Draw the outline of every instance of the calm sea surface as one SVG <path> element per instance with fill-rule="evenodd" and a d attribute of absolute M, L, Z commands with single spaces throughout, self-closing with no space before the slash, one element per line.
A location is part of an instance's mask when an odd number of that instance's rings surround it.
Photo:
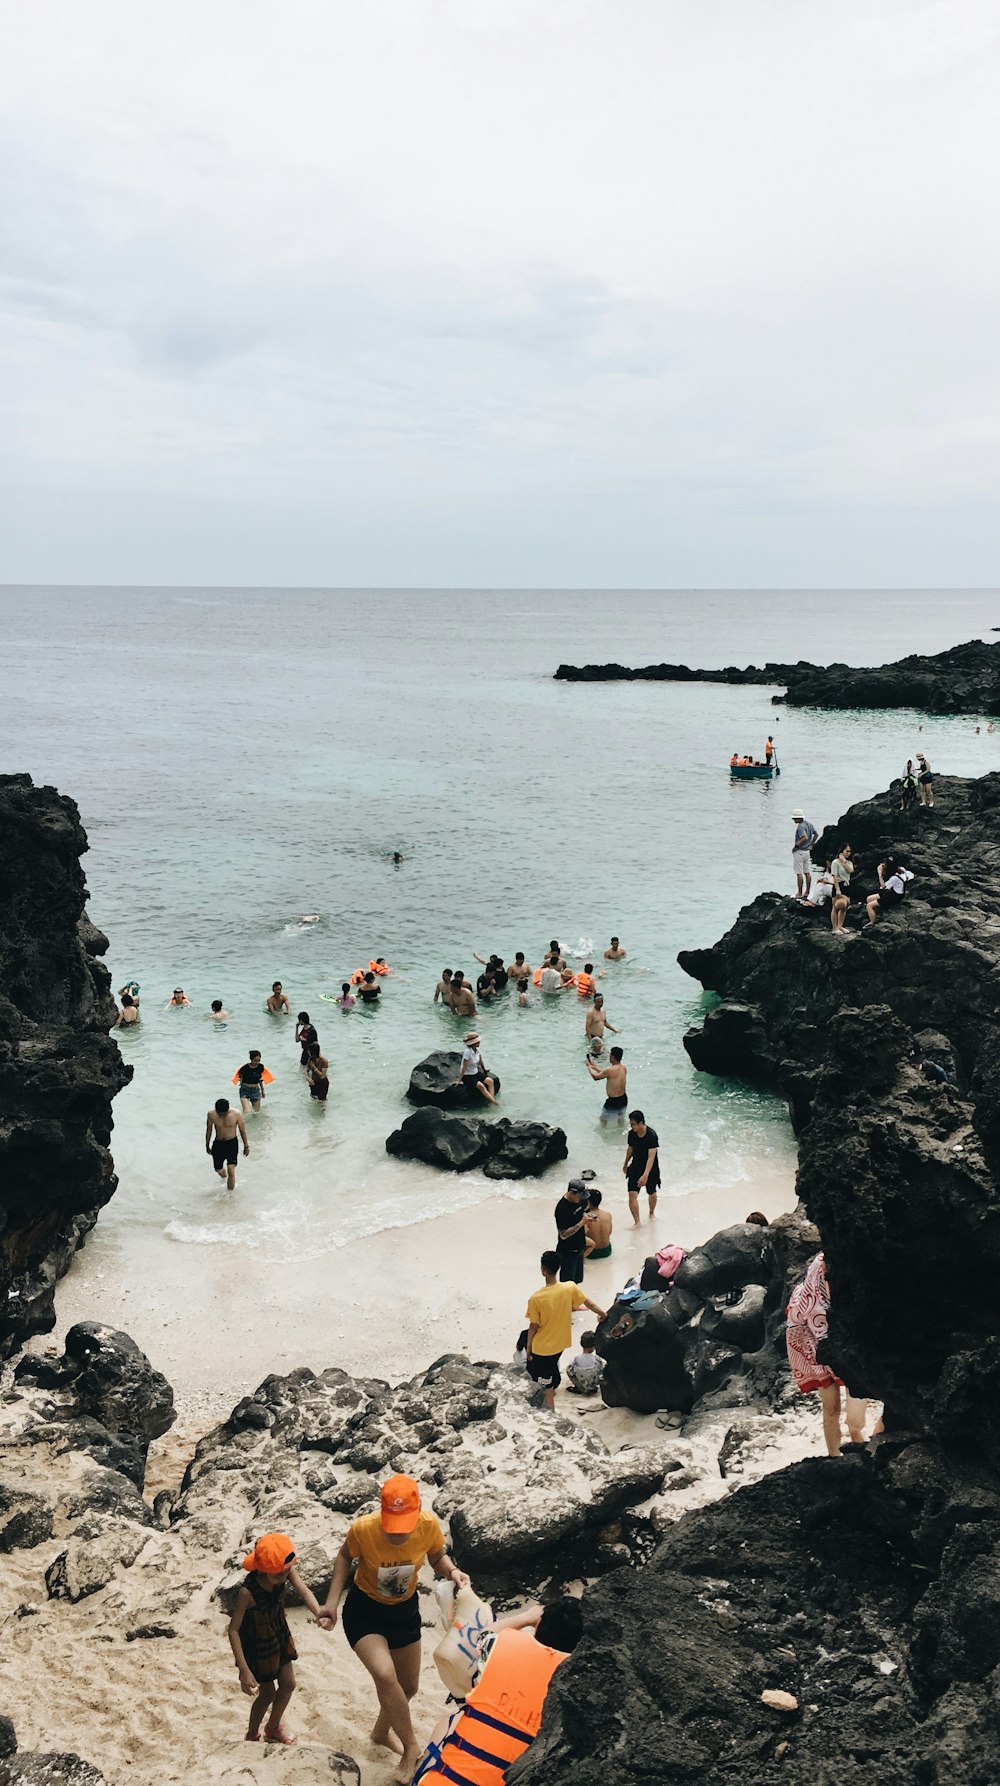
<path fill-rule="evenodd" d="M 675 965 L 678 948 L 712 942 L 761 888 L 790 889 L 791 810 L 800 804 L 819 826 L 894 777 L 919 743 L 941 770 L 977 773 L 1000 766 L 1000 734 L 974 736 L 974 721 L 889 715 L 772 710 L 768 690 L 701 686 L 555 684 L 558 661 L 682 661 L 707 667 L 775 658 L 874 662 L 983 635 L 1000 622 L 1000 593 L 481 592 L 81 589 L 0 589 L 4 763 L 76 798 L 90 838 L 91 915 L 110 936 L 113 979 L 141 981 L 143 1025 L 121 1042 L 136 1077 L 117 1101 L 114 1151 L 122 1185 L 90 1246 L 244 1246 L 287 1261 L 498 1194 L 478 1174 L 457 1179 L 387 1158 L 383 1141 L 403 1117 L 409 1068 L 431 1048 L 454 1045 L 464 1026 L 430 1002 L 442 967 L 476 973 L 475 953 L 524 951 L 533 964 L 554 935 L 569 955 L 598 959 L 615 931 L 629 951 L 601 985 L 630 1067 L 629 1093 L 660 1131 L 669 1191 L 689 1197 L 785 1164 L 793 1151 L 783 1105 L 765 1095 L 693 1074 L 680 1039 L 703 1008 L 698 989 Z M 547 1119 L 567 1129 L 571 1167 L 618 1165 L 620 1137 L 598 1130 L 599 1093 L 584 1072 L 583 1006 L 570 994 L 523 1010 L 512 997 L 479 1016 L 486 1060 L 501 1072 L 506 1114 Z M 234 1197 L 219 1189 L 203 1150 L 204 1114 L 254 1046 L 276 1076 Z M 266 1016 L 263 1001 L 275 977 L 317 1023 L 335 1083 L 326 1108 L 311 1105 L 288 1022 Z M 400 969 L 377 1012 L 343 1015 L 319 997 L 379 953 Z M 726 767 L 733 748 L 759 751 L 773 726 L 784 773 L 774 785 L 732 785 Z M 191 1009 L 163 1010 L 175 984 L 189 993 Z M 225 1029 L 208 1020 L 214 996 L 232 1013 Z M 303 930 L 296 917 L 316 911 L 321 923 Z"/>

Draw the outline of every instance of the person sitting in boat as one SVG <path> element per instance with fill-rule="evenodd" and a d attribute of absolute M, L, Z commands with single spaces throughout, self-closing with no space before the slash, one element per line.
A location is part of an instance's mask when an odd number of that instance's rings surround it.
<path fill-rule="evenodd" d="M 738 766 L 740 760 L 738 755 L 735 751 L 731 756 L 730 761 L 730 767 Z"/>

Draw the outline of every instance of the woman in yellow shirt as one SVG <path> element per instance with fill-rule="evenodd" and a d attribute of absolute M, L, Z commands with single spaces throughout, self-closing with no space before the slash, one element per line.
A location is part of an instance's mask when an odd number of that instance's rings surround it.
<path fill-rule="evenodd" d="M 355 1519 L 337 1558 L 321 1619 L 332 1627 L 337 1621 L 341 1596 L 354 1568 L 343 1609 L 343 1627 L 349 1643 L 374 1680 L 381 1710 L 370 1737 L 374 1743 L 393 1749 L 401 1758 L 395 1779 L 402 1786 L 408 1786 L 421 1752 L 413 1731 L 408 1703 L 418 1691 L 421 1660 L 421 1629 L 417 1590 L 419 1571 L 426 1560 L 438 1576 L 460 1587 L 469 1586 L 469 1577 L 448 1557 L 442 1527 L 434 1514 L 422 1509 L 417 1481 L 407 1476 L 395 1474 L 382 1487 L 380 1512 Z"/>

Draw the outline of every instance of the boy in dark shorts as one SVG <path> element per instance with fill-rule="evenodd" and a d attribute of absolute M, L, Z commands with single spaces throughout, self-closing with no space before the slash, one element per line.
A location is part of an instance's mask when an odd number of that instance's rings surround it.
<path fill-rule="evenodd" d="M 239 1589 L 227 1632 L 244 1694 L 254 1698 L 245 1739 L 257 1743 L 265 1712 L 271 1712 L 264 1733 L 264 1741 L 291 1746 L 298 1739 L 283 1728 L 281 1721 L 295 1687 L 293 1662 L 298 1656 L 288 1625 L 283 1601 L 291 1583 L 318 1623 L 323 1618 L 319 1604 L 295 1568 L 295 1550 L 290 1539 L 283 1533 L 270 1533 L 262 1536 L 242 1562 L 247 1575 L 246 1584 Z"/>
<path fill-rule="evenodd" d="M 532 1379 L 543 1387 L 545 1406 L 554 1411 L 554 1393 L 561 1380 L 559 1364 L 561 1353 L 572 1344 L 572 1313 L 585 1306 L 601 1320 L 605 1320 L 605 1311 L 586 1297 L 575 1282 L 557 1282 L 561 1261 L 557 1251 L 549 1250 L 542 1254 L 540 1263 L 545 1286 L 529 1298 L 526 1314 L 529 1323 L 527 1343 L 527 1370 Z"/>
<path fill-rule="evenodd" d="M 244 1157 L 249 1157 L 250 1149 L 243 1115 L 231 1109 L 228 1099 L 220 1098 L 207 1114 L 205 1145 L 218 1177 L 227 1180 L 229 1190 L 235 1189 L 239 1143 L 242 1139 Z"/>

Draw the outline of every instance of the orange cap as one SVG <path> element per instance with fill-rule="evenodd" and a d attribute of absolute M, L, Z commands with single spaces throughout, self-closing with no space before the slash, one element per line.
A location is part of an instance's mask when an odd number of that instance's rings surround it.
<path fill-rule="evenodd" d="M 243 1560 L 243 1570 L 268 1574 L 282 1574 L 296 1561 L 295 1550 L 289 1537 L 282 1533 L 268 1533 L 259 1538 L 253 1549 Z"/>
<path fill-rule="evenodd" d="M 421 1506 L 419 1488 L 415 1479 L 398 1473 L 384 1483 L 381 1493 L 381 1522 L 383 1530 L 389 1533 L 408 1534 L 416 1528 Z"/>

